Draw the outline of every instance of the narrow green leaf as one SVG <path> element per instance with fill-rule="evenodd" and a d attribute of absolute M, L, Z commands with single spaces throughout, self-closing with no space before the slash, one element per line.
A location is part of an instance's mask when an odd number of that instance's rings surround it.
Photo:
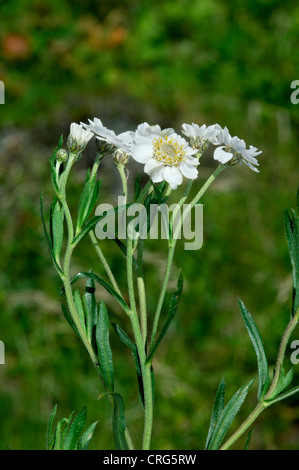
<path fill-rule="evenodd" d="M 53 251 L 50 236 L 48 233 L 48 232 L 45 220 L 43 206 L 43 192 L 40 197 L 40 209 L 42 222 L 45 235 L 48 245 L 49 252 L 53 263 L 56 269 L 61 276 L 64 276 L 64 274 L 61 268 L 58 263 L 57 264 Z"/>
<path fill-rule="evenodd" d="M 280 395 L 279 395 L 273 399 L 265 400 L 265 402 L 271 404 L 271 405 L 287 398 L 299 392 L 299 386 L 297 386 L 284 393 Z"/>
<path fill-rule="evenodd" d="M 74 301 L 79 319 L 84 329 L 86 329 L 85 322 L 85 318 L 83 305 L 81 297 L 80 292 L 79 290 L 76 290 L 73 295 Z"/>
<path fill-rule="evenodd" d="M 135 202 L 138 198 L 140 194 L 141 190 L 140 179 L 141 181 L 141 175 L 138 173 L 135 179 L 135 187 L 134 196 L 134 200 Z"/>
<path fill-rule="evenodd" d="M 64 316 L 70 325 L 74 330 L 80 339 L 81 339 L 77 329 L 73 320 L 70 314 L 69 313 L 68 308 L 63 304 L 61 304 L 62 309 Z"/>
<path fill-rule="evenodd" d="M 131 350 L 133 355 L 135 355 L 135 353 L 137 350 L 137 348 L 135 342 L 133 342 L 125 332 L 125 331 L 120 328 L 117 324 L 113 323 L 112 324 L 113 328 L 114 328 L 117 335 L 122 342 Z"/>
<path fill-rule="evenodd" d="M 87 450 L 88 447 L 93 436 L 95 429 L 97 425 L 98 421 L 92 423 L 82 435 L 80 438 L 79 443 L 79 450 Z"/>
<path fill-rule="evenodd" d="M 100 181 L 97 181 L 97 177 L 96 173 L 91 179 L 90 176 L 90 170 L 88 170 L 84 187 L 79 201 L 78 212 L 76 234 L 80 231 L 82 226 L 85 222 L 89 216 L 95 204 L 98 197 L 100 185 Z"/>
<path fill-rule="evenodd" d="M 248 432 L 246 440 L 244 447 L 244 450 L 248 450 L 251 437 L 253 430 L 255 429 L 253 428 Z"/>
<path fill-rule="evenodd" d="M 159 345 L 167 332 L 168 329 L 177 311 L 177 309 L 179 301 L 183 288 L 183 277 L 181 271 L 180 273 L 177 284 L 177 289 L 173 295 L 170 304 L 166 320 L 162 328 L 159 336 L 151 350 L 148 357 L 145 363 L 149 363 L 152 359 Z"/>
<path fill-rule="evenodd" d="M 78 443 L 84 427 L 86 423 L 87 416 L 86 407 L 83 407 L 83 408 L 79 414 L 75 417 L 70 427 L 64 440 L 64 444 L 63 446 L 64 450 L 76 450 Z"/>
<path fill-rule="evenodd" d="M 269 376 L 268 368 L 268 364 L 262 340 L 258 329 L 250 313 L 246 308 L 243 302 L 239 298 L 239 304 L 242 316 L 257 356 L 258 370 L 259 379 L 258 386 L 258 401 L 262 396 L 264 390 L 264 386 Z"/>
<path fill-rule="evenodd" d="M 89 231 L 93 229 L 99 221 L 105 218 L 115 214 L 119 212 L 120 211 L 125 210 L 132 204 L 125 204 L 127 205 L 117 206 L 110 210 L 108 210 L 105 214 L 101 215 L 97 215 L 83 225 L 81 232 L 75 237 L 72 243 L 74 245 L 75 245 L 86 236 L 89 232 Z"/>
<path fill-rule="evenodd" d="M 52 431 L 53 421 L 54 421 L 57 410 L 57 404 L 55 404 L 50 416 L 47 427 L 46 440 L 46 450 L 51 450 L 54 444 L 54 434 L 53 436 Z"/>
<path fill-rule="evenodd" d="M 106 387 L 109 392 L 114 392 L 114 371 L 112 353 L 110 345 L 109 334 L 109 320 L 106 306 L 104 302 L 105 301 L 101 301 L 99 309 L 97 324 L 96 329 L 96 338 L 98 353 L 99 361 L 101 369 L 104 382 Z"/>
<path fill-rule="evenodd" d="M 127 313 L 130 313 L 130 310 L 124 299 L 114 290 L 114 288 L 103 279 L 96 274 L 92 272 L 79 272 L 72 278 L 71 283 L 72 284 L 76 283 L 79 279 L 85 278 L 94 280 L 104 287 L 115 299 L 120 305 Z M 61 296 L 64 292 L 64 288 L 63 288 L 60 294 Z"/>
<path fill-rule="evenodd" d="M 85 312 L 86 322 L 86 329 L 87 335 L 89 340 L 91 340 L 94 327 L 96 323 L 97 315 L 97 304 L 95 294 L 95 283 L 94 279 L 87 279 L 84 296 L 83 299 Z"/>
<path fill-rule="evenodd" d="M 218 420 L 213 434 L 210 440 L 208 447 L 209 450 L 215 450 L 219 449 L 224 438 L 235 417 L 243 403 L 247 395 L 249 389 L 253 382 L 251 379 L 247 384 L 240 388 L 228 403 L 225 407 L 220 416 Z"/>
<path fill-rule="evenodd" d="M 295 270 L 295 259 L 294 240 L 293 229 L 292 225 L 292 221 L 287 210 L 286 209 L 284 213 L 285 229 L 286 237 L 289 250 L 290 257 L 293 269 Z"/>
<path fill-rule="evenodd" d="M 60 421 L 57 425 L 55 430 L 54 437 L 54 444 L 52 449 L 55 450 L 61 450 L 61 446 L 62 426 L 63 421 Z"/>
<path fill-rule="evenodd" d="M 273 392 L 270 398 L 271 400 L 277 396 L 284 390 L 289 386 L 293 378 L 293 368 L 290 369 L 286 375 L 283 367 L 281 367 L 279 375 L 279 379 L 274 391 Z"/>
<path fill-rule="evenodd" d="M 161 188 L 158 186 L 154 184 L 153 186 L 156 197 L 159 204 L 164 204 L 166 203 L 166 199 L 163 196 L 163 192 L 165 188 L 165 186 Z"/>
<path fill-rule="evenodd" d="M 125 408 L 125 404 L 122 396 L 118 393 L 114 393 L 113 396 L 114 407 L 113 416 L 113 428 L 115 444 L 117 450 L 129 450 L 125 434 L 126 429 Z"/>
<path fill-rule="evenodd" d="M 52 242 L 53 252 L 56 261 L 59 266 L 60 264 L 60 255 L 62 247 L 63 242 L 64 224 L 64 210 L 57 198 L 55 198 L 50 208 L 50 230 Z"/>
<path fill-rule="evenodd" d="M 135 366 L 137 374 L 139 397 L 142 405 L 144 408 L 144 394 L 142 376 L 139 356 L 136 344 L 131 340 L 128 336 L 117 324 L 113 323 L 112 324 L 113 328 L 115 329 L 116 333 L 119 338 L 131 351 L 134 358 Z"/>
<path fill-rule="evenodd" d="M 50 163 L 50 173 L 53 186 L 56 193 L 57 194 L 59 194 L 59 187 L 58 183 L 56 170 L 55 165 L 56 161 L 56 157 L 58 150 L 60 150 L 63 144 L 63 136 L 61 135 L 59 139 L 58 144 L 55 149 L 49 161 Z"/>
<path fill-rule="evenodd" d="M 93 229 L 100 220 L 104 218 L 104 216 L 95 216 L 83 226 L 81 232 L 76 236 L 72 242 L 72 245 L 76 245 Z"/>
<path fill-rule="evenodd" d="M 285 378 L 283 386 L 283 390 L 287 388 L 289 386 L 293 379 L 293 368 L 291 368 L 286 375 Z"/>
<path fill-rule="evenodd" d="M 294 243 L 294 271 L 293 275 L 294 285 L 293 308 L 292 312 L 294 316 L 299 307 L 299 218 L 295 211 L 293 209 L 291 210 L 293 219 L 292 220 L 293 231 Z"/>
<path fill-rule="evenodd" d="M 215 428 L 220 416 L 222 413 L 224 408 L 225 390 L 225 382 L 224 378 L 222 378 L 217 391 L 213 407 L 208 434 L 205 448 L 207 449 L 212 436 L 215 430 Z"/>

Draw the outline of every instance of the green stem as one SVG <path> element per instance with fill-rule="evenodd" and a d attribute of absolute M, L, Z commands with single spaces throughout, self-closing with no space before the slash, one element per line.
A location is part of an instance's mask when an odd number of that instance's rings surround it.
<path fill-rule="evenodd" d="M 181 222 L 177 227 L 173 235 L 173 239 L 169 241 L 169 245 L 167 261 L 164 276 L 162 287 L 159 297 L 154 317 L 152 336 L 151 335 L 150 351 L 154 345 L 156 337 L 160 315 L 164 300 L 170 275 L 178 234 L 185 219 L 185 218 L 194 206 L 200 199 L 215 180 L 218 175 L 225 169 L 224 165 L 220 164 L 191 201 L 185 211 L 182 217 Z M 192 181 L 190 181 L 187 186 L 184 193 L 175 210 L 172 216 L 171 224 L 173 224 L 178 211 L 181 207 L 187 198 L 190 192 L 192 185 Z"/>
<path fill-rule="evenodd" d="M 69 309 L 74 323 L 84 345 L 87 350 L 92 361 L 104 385 L 104 383 L 99 371 L 98 362 L 96 355 L 91 344 L 88 339 L 86 332 L 78 316 L 76 306 L 74 302 L 71 285 L 70 276 L 70 262 L 73 250 L 72 244 L 74 233 L 72 220 L 70 212 L 68 206 L 64 197 L 62 197 L 61 202 L 65 212 L 65 216 L 67 224 L 68 230 L 68 242 L 65 254 L 64 260 L 64 264 L 63 269 L 64 275 L 62 279 L 64 285 L 65 293 Z"/>
<path fill-rule="evenodd" d="M 136 202 L 138 203 L 142 202 L 142 200 L 146 197 L 149 192 L 150 191 L 148 190 L 153 191 L 153 188 L 151 179 L 150 178 L 144 187 L 141 191 L 138 198 L 137 198 Z"/>
<path fill-rule="evenodd" d="M 125 199 L 124 202 L 124 204 L 126 204 L 127 198 L 128 187 L 127 186 L 127 177 L 125 173 L 125 167 L 123 164 L 119 164 L 118 166 L 117 164 L 117 168 L 119 172 L 121 179 L 123 191 L 123 195 Z"/>
<path fill-rule="evenodd" d="M 262 401 L 262 402 L 259 403 L 248 417 L 232 436 L 220 447 L 220 450 L 226 450 L 234 444 L 249 428 L 265 408 L 269 405 Z"/>
<path fill-rule="evenodd" d="M 202 187 L 194 197 L 188 205 L 188 207 L 186 208 L 182 217 L 181 224 L 178 224 L 178 226 L 173 236 L 174 240 L 177 240 L 178 234 L 180 233 L 181 227 L 186 217 L 190 212 L 194 206 L 198 203 L 207 190 L 215 180 L 217 177 L 226 167 L 225 165 L 219 164 L 215 170 Z"/>
<path fill-rule="evenodd" d="M 170 241 L 168 248 L 168 253 L 165 270 L 161 291 L 160 292 L 156 309 L 154 316 L 154 319 L 152 332 L 150 346 L 150 351 L 155 343 L 160 315 L 166 293 L 169 280 L 171 271 L 171 268 L 173 260 L 175 248 L 175 239 L 172 244 Z"/>
<path fill-rule="evenodd" d="M 143 339 L 144 347 L 146 347 L 147 333 L 147 311 L 146 298 L 145 285 L 143 275 L 143 258 L 144 240 L 140 238 L 138 245 L 138 249 L 137 266 L 138 264 L 137 273 L 137 283 L 139 302 L 140 311 L 141 327 L 142 335 Z"/>
<path fill-rule="evenodd" d="M 153 419 L 153 398 L 152 389 L 151 366 L 146 364 L 146 354 L 142 334 L 139 323 L 136 307 L 134 289 L 133 264 L 132 239 L 128 236 L 127 247 L 127 275 L 128 289 L 131 311 L 130 318 L 138 352 L 140 363 L 144 395 L 144 427 L 142 449 L 149 451 L 150 447 Z"/>
<path fill-rule="evenodd" d="M 299 308 L 289 323 L 282 337 L 279 349 L 275 368 L 275 372 L 272 383 L 267 393 L 263 400 L 270 399 L 275 390 L 280 378 L 281 368 L 282 368 L 286 350 L 289 339 L 298 322 Z"/>
<path fill-rule="evenodd" d="M 248 417 L 226 442 L 221 446 L 220 450 L 226 450 L 234 444 L 249 428 L 261 413 L 261 412 L 272 404 L 271 401 L 265 401 L 270 400 L 277 386 L 279 381 L 281 368 L 282 368 L 286 350 L 289 339 L 296 326 L 298 322 L 299 312 L 299 308 L 296 313 L 287 326 L 282 337 L 279 348 L 277 357 L 274 377 L 270 387 L 268 391 L 261 401 L 257 405 L 250 415 Z"/>
<path fill-rule="evenodd" d="M 99 257 L 100 261 L 101 261 L 106 272 L 113 287 L 122 298 L 122 294 L 115 278 L 108 263 L 102 250 L 101 249 L 99 244 L 93 231 L 92 230 L 89 232 L 89 236 L 96 251 Z"/>

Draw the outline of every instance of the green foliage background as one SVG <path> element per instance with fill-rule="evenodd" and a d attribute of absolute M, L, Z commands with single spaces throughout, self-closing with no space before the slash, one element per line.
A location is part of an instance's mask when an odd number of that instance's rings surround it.
<path fill-rule="evenodd" d="M 280 336 L 289 319 L 291 304 L 291 274 L 283 225 L 283 210 L 295 205 L 298 176 L 299 107 L 290 102 L 290 83 L 298 77 L 299 4 L 291 0 L 213 0 L 150 1 L 16 0 L 0 4 L 0 78 L 6 86 L 6 104 L 1 106 L 0 141 L 0 224 L 1 234 L 0 283 L 0 338 L 6 345 L 6 364 L 0 367 L 0 449 L 45 449 L 46 423 L 54 404 L 58 402 L 58 417 L 65 416 L 87 404 L 89 422 L 100 420 L 91 448 L 113 449 L 109 402 L 96 399 L 102 390 L 87 355 L 61 314 L 59 299 L 60 284 L 52 267 L 43 234 L 39 212 L 39 193 L 51 193 L 48 160 L 61 132 L 67 137 L 69 123 L 97 116 L 117 131 L 132 129 L 143 120 L 179 130 L 182 122 L 228 125 L 231 133 L 262 149 L 260 175 L 243 166 L 233 167 L 222 175 L 204 200 L 204 245 L 199 252 L 185 252 L 182 243 L 176 255 L 172 287 L 181 266 L 186 282 L 178 313 L 154 364 L 157 385 L 153 449 L 196 449 L 204 446 L 214 394 L 222 376 L 226 379 L 230 396 L 256 373 L 255 355 L 238 310 L 237 296 L 241 297 L 254 317 L 263 337 L 270 363 L 274 363 Z M 274 406 L 258 420 L 252 438 L 251 449 L 299 449 L 299 418 L 298 397 Z M 111 332 L 119 390 L 126 399 L 128 421 L 133 437 L 140 436 L 142 419 L 132 358 Z M 146 258 L 146 274 L 149 311 L 153 312 L 162 274 L 166 246 L 150 243 Z M 87 167 L 91 164 L 94 150 L 92 144 L 74 170 L 70 194 L 74 209 Z M 102 199 L 116 198 L 120 188 L 110 161 L 103 161 Z M 84 244 L 75 254 L 74 274 L 80 268 L 100 271 L 91 248 Z M 107 300 L 111 318 L 125 327 L 127 320 L 99 288 L 98 297 Z M 105 242 L 114 269 L 124 280 L 124 266 L 119 261 L 119 252 Z M 255 404 L 254 385 L 238 419 L 245 418 Z M 201 182 L 212 171 L 212 159 L 206 158 L 200 165 Z M 299 379 L 298 366 L 295 366 L 295 384 Z M 131 176 L 135 176 L 137 166 L 132 165 Z M 291 365 L 289 347 L 286 368 Z"/>

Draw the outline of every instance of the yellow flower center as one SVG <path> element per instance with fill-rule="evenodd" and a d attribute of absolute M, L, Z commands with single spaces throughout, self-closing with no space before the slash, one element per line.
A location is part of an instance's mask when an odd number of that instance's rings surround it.
<path fill-rule="evenodd" d="M 178 166 L 181 162 L 185 160 L 185 154 L 184 145 L 179 145 L 177 141 L 166 135 L 165 137 L 161 137 L 157 138 L 153 141 L 153 156 L 158 162 L 162 162 L 165 165 L 174 166 Z"/>

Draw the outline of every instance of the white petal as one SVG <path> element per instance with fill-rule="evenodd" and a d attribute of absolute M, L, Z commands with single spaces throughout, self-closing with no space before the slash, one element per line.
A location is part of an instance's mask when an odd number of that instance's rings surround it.
<path fill-rule="evenodd" d="M 231 160 L 233 156 L 233 154 L 229 152 L 224 151 L 223 148 L 224 148 L 222 145 L 221 147 L 217 147 L 214 152 L 214 156 L 213 154 L 214 159 L 218 161 L 223 164 L 224 164 Z"/>
<path fill-rule="evenodd" d="M 141 163 L 145 163 L 149 160 L 148 159 L 152 157 L 152 145 L 146 144 L 136 144 L 133 149 L 132 154 L 132 158 L 138 162 Z"/>
<path fill-rule="evenodd" d="M 167 166 L 163 168 L 163 176 L 165 180 L 169 183 L 172 188 L 172 189 L 176 189 L 177 185 L 181 184 L 183 180 L 183 177 L 181 173 L 177 167 L 173 167 Z"/>
<path fill-rule="evenodd" d="M 163 181 L 163 171 L 164 167 L 162 166 L 159 167 L 155 169 L 150 172 L 150 176 L 152 180 L 154 183 L 158 183 Z"/>
<path fill-rule="evenodd" d="M 162 163 L 157 161 L 157 160 L 153 158 L 149 158 L 145 164 L 144 169 L 145 173 L 149 173 L 150 172 L 154 169 L 159 167 L 163 164 Z"/>
<path fill-rule="evenodd" d="M 244 159 L 243 162 L 252 170 L 259 173 L 259 170 L 255 167 L 249 162 Z"/>
<path fill-rule="evenodd" d="M 189 155 L 186 155 L 186 163 L 196 166 L 198 166 L 200 163 L 197 158 Z"/>
<path fill-rule="evenodd" d="M 184 177 L 191 179 L 195 179 L 198 175 L 198 171 L 194 166 L 184 162 L 182 162 L 180 166 L 180 170 Z"/>

